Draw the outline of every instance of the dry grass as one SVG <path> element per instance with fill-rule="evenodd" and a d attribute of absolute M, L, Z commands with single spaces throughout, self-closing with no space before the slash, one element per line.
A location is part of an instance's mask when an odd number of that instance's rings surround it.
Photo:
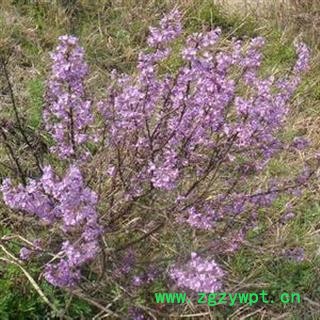
<path fill-rule="evenodd" d="M 309 42 L 316 52 L 320 17 L 320 1 L 276 0 L 221 0 L 217 1 L 181 0 L 175 2 L 167 0 L 135 1 L 131 0 L 103 1 L 79 0 L 77 6 L 72 5 L 72 1 L 38 1 L 28 2 L 18 1 L 13 6 L 11 1 L 3 0 L 1 4 L 0 19 L 0 52 L 10 56 L 10 69 L 18 104 L 31 123 L 35 123 L 41 109 L 42 101 L 42 86 L 46 75 L 48 62 L 48 52 L 55 46 L 57 37 L 62 34 L 72 32 L 79 36 L 86 50 L 92 73 L 89 83 L 90 91 L 98 97 L 105 88 L 109 72 L 113 68 L 130 73 L 134 68 L 137 53 L 143 47 L 148 26 L 152 24 L 174 4 L 180 5 L 186 17 L 187 32 L 198 30 L 203 26 L 224 25 L 224 29 L 234 30 L 239 26 L 227 14 L 219 15 L 211 8 L 213 3 L 223 6 L 233 14 L 240 12 L 249 19 L 254 18 L 258 25 L 240 31 L 245 35 L 252 35 L 258 31 L 267 36 L 270 43 L 265 57 L 269 62 L 266 67 L 273 72 L 286 68 L 287 58 L 287 48 L 298 34 Z M 317 264 L 319 253 L 314 249 L 320 246 L 319 228 L 320 222 L 320 209 L 315 205 L 319 200 L 319 185 L 315 185 L 303 199 L 294 199 L 297 203 L 297 219 L 285 226 L 278 225 L 272 229 L 272 222 L 281 215 L 284 203 L 280 203 L 265 216 L 264 226 L 271 229 L 250 246 L 245 247 L 235 258 L 225 261 L 225 266 L 230 274 L 229 289 L 245 290 L 254 288 L 258 291 L 265 287 L 286 291 L 293 290 L 300 290 L 308 300 L 300 306 L 293 306 L 282 310 L 281 306 L 255 307 L 241 307 L 229 313 L 228 319 L 296 319 L 313 319 L 317 319 L 317 311 L 319 268 Z M 293 106 L 296 110 L 288 124 L 288 130 L 301 134 L 307 133 L 312 142 L 312 150 L 317 150 L 320 146 L 320 113 L 318 109 L 320 94 L 319 59 L 315 56 L 310 75 L 304 82 L 303 87 L 296 97 Z M 310 156 L 302 152 L 296 159 L 291 155 L 277 159 L 265 176 L 270 179 L 277 172 L 290 172 Z M 288 265 L 280 259 L 276 258 L 284 247 L 291 247 L 296 245 L 305 246 L 307 261 L 302 265 Z M 208 310 L 202 312 L 188 309 L 180 317 L 199 319 L 216 319 Z M 156 245 L 165 247 L 165 240 L 155 238 Z M 6 225 L 12 227 L 12 215 L 10 220 L 6 215 Z M 19 232 L 26 220 L 20 220 Z M 173 251 L 174 247 L 170 246 L 164 250 Z M 34 109 L 35 101 L 40 109 Z M 283 57 L 278 51 L 284 51 Z M 8 173 L 1 171 L 2 176 Z M 240 25 L 245 23 L 239 19 Z"/>
<path fill-rule="evenodd" d="M 254 16 L 256 19 L 264 21 L 266 23 L 272 23 L 276 26 L 292 36 L 299 34 L 303 37 L 306 42 L 318 49 L 318 46 L 320 38 L 319 30 L 320 30 L 320 0 L 239 0 L 218 0 L 223 6 L 232 12 L 240 12 L 247 16 Z"/>

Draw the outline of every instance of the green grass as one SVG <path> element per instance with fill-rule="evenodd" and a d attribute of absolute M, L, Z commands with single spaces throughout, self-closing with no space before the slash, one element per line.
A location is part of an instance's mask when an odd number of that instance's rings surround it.
<path fill-rule="evenodd" d="M 33 79 L 28 83 L 27 90 L 29 98 L 29 104 L 28 113 L 30 126 L 34 129 L 38 128 L 41 122 L 43 102 L 44 87 L 44 83 L 42 79 Z"/>
<path fill-rule="evenodd" d="M 5 0 L 0 15 L 0 52 L 11 56 L 9 65 L 13 82 L 20 84 L 16 89 L 19 106 L 26 116 L 28 124 L 32 130 L 37 130 L 41 124 L 41 113 L 43 105 L 44 80 L 48 71 L 49 52 L 55 47 L 59 35 L 70 33 L 77 35 L 85 48 L 92 75 L 88 83 L 90 95 L 99 96 L 106 86 L 110 71 L 115 68 L 119 71 L 129 73 L 135 71 L 135 61 L 140 50 L 144 48 L 148 29 L 171 5 L 170 1 L 97 1 L 81 0 L 75 6 L 65 1 L 43 2 L 15 1 L 11 4 Z M 285 198 L 280 199 L 268 212 L 258 213 L 264 216 L 261 225 L 251 234 L 255 248 L 245 247 L 226 262 L 234 281 L 240 283 L 245 277 L 257 289 L 261 283 L 265 285 L 264 289 L 274 294 L 284 291 L 301 293 L 316 302 L 320 300 L 319 269 L 319 258 L 314 251 L 320 241 L 312 232 L 316 230 L 320 224 L 320 207 L 316 204 L 319 198 L 313 195 L 304 198 L 298 206 L 296 219 L 286 226 L 274 228 L 261 238 L 256 235 L 270 225 L 270 219 L 278 217 L 286 202 Z M 265 58 L 263 72 L 284 72 L 293 64 L 295 55 L 292 44 L 293 39 L 274 26 L 268 25 L 261 27 L 261 22 L 254 20 L 253 16 L 244 19 L 241 15 L 229 14 L 227 10 L 207 0 L 203 1 L 196 0 L 180 2 L 185 16 L 185 35 L 218 26 L 222 27 L 223 33 L 228 38 L 236 36 L 244 39 L 258 35 L 266 35 L 267 43 L 264 53 Z M 42 319 L 50 315 L 51 310 L 45 306 L 41 299 L 20 270 L 13 266 L 0 265 L 0 319 Z M 89 319 L 99 311 L 81 299 L 74 298 L 68 303 L 70 296 L 37 279 L 41 271 L 39 265 L 26 266 L 40 285 L 46 296 L 62 311 L 68 305 L 66 312 L 72 319 Z M 310 93 L 305 100 L 302 115 L 315 116 L 320 115 L 317 106 L 320 97 L 319 66 L 315 64 L 312 76 L 304 81 L 301 91 L 308 89 Z M 273 258 L 280 250 L 276 237 L 278 233 L 282 234 L 281 241 L 283 247 L 301 246 L 306 248 L 308 259 L 301 263 L 288 261 L 283 258 Z M 311 305 L 304 301 L 300 305 L 290 306 L 273 305 L 266 311 L 280 315 L 288 311 L 293 319 L 301 319 L 313 312 L 317 316 Z M 295 159 L 282 157 L 271 162 L 266 173 L 268 177 L 291 174 L 296 168 Z M 168 238 L 167 233 L 160 239 L 174 250 L 186 250 L 186 243 L 191 243 L 192 234 L 186 230 L 183 239 Z M 178 53 L 183 43 L 178 41 L 173 48 L 174 55 L 162 65 L 164 71 L 175 71 L 181 63 Z M 165 281 L 159 281 L 148 288 L 148 293 L 142 290 L 135 300 L 136 304 L 144 304 L 151 298 L 147 295 L 154 290 L 163 290 L 166 286 Z M 109 284 L 101 298 L 107 304 L 115 297 L 122 294 L 122 288 Z M 283 138 L 289 141 L 300 130 L 294 124 L 301 119 L 301 114 L 296 112 Z M 222 318 L 233 313 L 236 309 L 228 308 L 217 309 L 217 313 Z M 120 301 L 116 303 L 119 309 L 126 309 L 131 300 L 127 296 L 125 305 Z M 17 256 L 19 247 L 14 246 L 9 248 Z M 297 97 L 294 107 L 299 108 L 300 104 Z M 9 231 L 2 228 L 0 234 Z M 262 249 L 257 254 L 257 247 Z M 315 134 L 314 139 L 320 137 Z M 163 246 L 161 250 L 168 250 Z M 195 310 L 188 310 L 189 314 Z"/>
<path fill-rule="evenodd" d="M 18 267 L 11 265 L 7 265 L 5 268 L 1 267 L 0 270 L 1 277 L 0 282 L 0 319 L 17 319 L 22 320 L 26 319 L 30 320 L 37 319 L 44 319 L 44 317 L 48 317 L 51 319 L 59 318 L 59 314 L 55 314 L 44 302 L 28 281 L 24 275 Z M 80 299 L 74 298 L 70 299 L 69 295 L 55 289 L 43 280 L 37 282 L 44 294 L 55 306 L 59 312 L 62 312 L 73 319 L 87 319 L 94 311 L 90 304 Z M 39 274 L 39 271 L 37 267 L 27 266 L 29 272 L 33 275 Z"/>

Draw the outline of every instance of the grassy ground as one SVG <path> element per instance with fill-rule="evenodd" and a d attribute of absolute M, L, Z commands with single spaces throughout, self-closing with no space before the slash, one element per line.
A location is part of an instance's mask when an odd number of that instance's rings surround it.
<path fill-rule="evenodd" d="M 18 105 L 30 129 L 36 132 L 41 125 L 42 96 L 48 65 L 48 54 L 55 46 L 59 35 L 70 33 L 77 35 L 86 49 L 88 61 L 91 67 L 91 77 L 88 84 L 90 92 L 99 98 L 106 86 L 110 72 L 114 68 L 123 72 L 133 72 L 138 52 L 144 47 L 148 26 L 154 24 L 172 5 L 173 1 L 135 1 L 131 0 L 105 1 L 74 0 L 70 1 L 11 1 L 1 0 L 0 5 L 0 53 L 9 59 L 9 70 Z M 202 310 L 200 316 L 193 316 L 194 319 L 320 319 L 320 313 L 320 231 L 319 185 L 314 185 L 295 205 L 296 218 L 287 225 L 278 224 L 268 229 L 281 214 L 286 199 L 282 199 L 268 212 L 261 225 L 251 236 L 254 240 L 226 262 L 225 267 L 230 274 L 227 291 L 259 291 L 263 289 L 274 294 L 281 292 L 299 292 L 303 298 L 301 304 L 285 305 L 268 305 L 224 307 Z M 267 14 L 265 4 L 259 15 L 248 6 L 241 12 L 230 9 L 230 3 L 221 7 L 208 0 L 180 0 L 176 3 L 180 6 L 184 14 L 186 34 L 205 28 L 221 26 L 226 36 L 249 37 L 263 34 L 267 39 L 264 70 L 270 72 L 280 72 L 286 69 L 295 58 L 292 43 L 297 33 L 313 48 L 313 67 L 293 101 L 293 111 L 287 129 L 288 136 L 295 134 L 305 134 L 312 142 L 311 152 L 319 149 L 320 135 L 320 112 L 318 106 L 320 98 L 320 86 L 318 50 L 314 31 L 296 23 L 293 17 L 285 22 L 284 16 Z M 38 293 L 23 272 L 16 266 L 0 265 L 0 319 L 42 319 L 51 317 L 51 309 L 45 307 Z M 75 319 L 91 319 L 98 309 L 89 302 L 54 289 L 38 278 L 38 265 L 28 265 L 28 270 L 50 301 L 59 309 L 65 309 L 66 314 Z M 34 229 L 24 226 L 25 221 L 18 215 L 9 215 L 2 205 L 1 210 L 0 236 L 20 234 L 25 236 Z M 308 159 L 309 153 L 300 153 L 298 158 L 289 154 L 274 160 L 265 174 L 269 177 L 279 174 L 287 175 L 304 160 Z M 301 263 L 282 258 L 282 249 L 304 247 L 306 257 Z M 4 115 L 11 115 L 11 109 L 6 90 L 1 87 L 0 95 L 1 109 Z M 173 318 L 197 313 L 196 309 L 189 307 L 172 313 Z M 11 252 L 16 252 L 18 245 L 0 242 Z M 8 174 L 8 170 L 1 166 L 0 174 L 2 178 Z M 141 296 L 141 305 L 149 299 Z M 0 162 L 7 163 L 8 159 L 3 156 Z M 166 68 L 175 67 L 173 61 Z M 127 307 L 119 304 L 119 308 Z"/>

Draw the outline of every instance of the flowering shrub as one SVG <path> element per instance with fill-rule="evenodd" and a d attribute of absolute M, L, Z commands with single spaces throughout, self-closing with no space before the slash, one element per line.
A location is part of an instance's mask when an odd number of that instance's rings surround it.
<path fill-rule="evenodd" d="M 52 70 L 47 85 L 43 115 L 44 124 L 53 141 L 51 151 L 59 160 L 66 173 L 59 176 L 52 166 L 43 166 L 43 175 L 38 179 L 31 179 L 24 185 L 15 186 L 9 178 L 4 181 L 2 187 L 4 201 L 11 208 L 36 216 L 46 224 L 60 245 L 52 260 L 47 262 L 44 272 L 45 277 L 51 284 L 61 287 L 74 287 L 79 283 L 82 269 L 91 261 L 97 261 L 101 252 L 104 271 L 113 271 L 119 281 L 122 275 L 135 287 L 151 282 L 162 273 L 145 270 L 139 276 L 137 262 L 143 255 L 144 246 L 139 244 L 153 235 L 158 234 L 169 224 L 174 225 L 175 231 L 195 230 L 196 236 L 206 239 L 206 233 L 216 236 L 206 247 L 193 248 L 184 256 L 178 256 L 179 263 L 172 260 L 166 273 L 168 280 L 188 289 L 204 292 L 220 290 L 227 275 L 218 261 L 219 257 L 213 247 L 220 246 L 226 254 L 233 254 L 245 240 L 248 231 L 258 224 L 262 209 L 270 207 L 280 194 L 296 192 L 305 186 L 314 171 L 306 170 L 299 178 L 271 180 L 264 187 L 256 179 L 276 154 L 289 147 L 300 151 L 309 144 L 299 136 L 288 146 L 279 137 L 289 111 L 289 102 L 300 81 L 301 74 L 308 69 L 309 50 L 303 43 L 296 44 L 298 59 L 289 74 L 283 77 L 263 76 L 260 71 L 264 38 L 258 37 L 248 43 L 233 39 L 229 41 L 222 40 L 220 28 L 202 33 L 195 33 L 188 37 L 181 51 L 181 67 L 167 74 L 163 71 L 165 63 L 171 56 L 170 46 L 182 33 L 180 12 L 174 10 L 161 20 L 159 28 L 150 28 L 147 51 L 140 53 L 136 75 L 120 75 L 114 72 L 104 100 L 94 102 L 85 94 L 85 80 L 88 74 L 88 68 L 84 60 L 84 52 L 74 36 L 60 36 L 58 46 L 52 55 Z M 106 237 L 115 243 L 108 258 L 105 253 Z M 22 248 L 22 257 L 27 258 L 30 254 L 29 249 Z M 51 252 L 50 245 L 36 253 Z M 135 236 L 139 228 L 145 231 L 141 237 Z"/>
<path fill-rule="evenodd" d="M 53 63 L 51 76 L 47 82 L 46 103 L 46 107 L 43 113 L 44 122 L 47 130 L 52 136 L 56 142 L 54 147 L 52 147 L 52 151 L 62 158 L 66 158 L 72 156 L 76 156 L 77 151 L 88 138 L 86 131 L 87 127 L 92 123 L 93 119 L 90 100 L 85 99 L 85 93 L 84 80 L 88 73 L 88 68 L 84 60 L 84 50 L 79 46 L 77 38 L 70 36 L 61 36 L 60 43 L 55 52 L 51 56 Z"/>
<path fill-rule="evenodd" d="M 2 187 L 5 203 L 14 209 L 20 210 L 37 215 L 40 219 L 49 224 L 59 223 L 66 237 L 75 234 L 82 234 L 73 244 L 68 240 L 64 241 L 61 248 L 65 256 L 56 264 L 49 263 L 46 267 L 45 276 L 48 281 L 57 286 L 67 286 L 74 285 L 76 281 L 80 279 L 79 267 L 86 262 L 94 258 L 98 251 L 98 238 L 101 232 L 101 228 L 97 222 L 97 213 L 95 207 L 97 202 L 97 198 L 96 194 L 86 187 L 79 169 L 72 166 L 62 181 L 56 178 L 51 167 L 45 167 L 43 175 L 39 181 L 32 180 L 24 187 L 20 185 L 16 189 L 12 186 L 10 180 L 4 180 Z M 26 254 L 26 248 L 22 248 L 21 253 L 22 259 Z"/>

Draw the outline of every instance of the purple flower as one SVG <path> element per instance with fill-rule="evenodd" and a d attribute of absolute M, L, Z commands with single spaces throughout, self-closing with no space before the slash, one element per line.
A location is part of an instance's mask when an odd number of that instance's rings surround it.
<path fill-rule="evenodd" d="M 180 23 L 181 17 L 179 10 L 173 10 L 163 18 L 160 22 L 159 28 L 151 27 L 149 28 L 150 34 L 147 40 L 148 44 L 153 47 L 157 47 L 157 46 L 165 44 L 173 40 L 179 36 L 182 30 L 181 21 Z"/>
<path fill-rule="evenodd" d="M 305 253 L 303 248 L 299 247 L 295 248 L 287 249 L 283 249 L 282 251 L 283 255 L 287 258 L 294 261 L 300 262 L 304 260 L 305 258 Z"/>
<path fill-rule="evenodd" d="M 210 216 L 210 214 L 204 214 L 200 213 L 193 207 L 188 210 L 189 216 L 187 220 L 185 221 L 192 227 L 198 229 L 211 229 L 215 220 L 215 218 L 213 211 Z"/>
<path fill-rule="evenodd" d="M 292 212 L 285 212 L 280 219 L 281 222 L 284 223 L 285 223 L 291 220 L 295 217 L 295 214 Z"/>
<path fill-rule="evenodd" d="M 132 279 L 132 284 L 137 287 L 138 287 L 144 284 L 144 279 L 139 275 L 135 275 Z"/>
<path fill-rule="evenodd" d="M 53 285 L 59 287 L 74 287 L 80 279 L 80 272 L 79 270 L 72 267 L 68 262 L 64 260 L 60 260 L 60 262 L 56 264 L 47 264 L 45 268 L 44 276 L 47 281 Z"/>
<path fill-rule="evenodd" d="M 138 274 L 133 276 L 132 281 L 133 286 L 138 287 L 152 283 L 156 279 L 159 274 L 159 269 L 154 266 L 149 266 L 146 270 Z"/>
<path fill-rule="evenodd" d="M 298 150 L 302 150 L 308 147 L 309 145 L 309 141 L 306 139 L 302 137 L 295 137 L 293 140 L 292 147 L 296 148 Z"/>
<path fill-rule="evenodd" d="M 245 228 L 242 228 L 239 232 L 233 235 L 232 236 L 229 240 L 225 249 L 226 252 L 230 252 L 232 253 L 238 250 L 241 245 L 242 244 L 243 244 L 246 234 L 246 232 Z"/>
<path fill-rule="evenodd" d="M 128 314 L 129 318 L 127 319 L 134 320 L 146 320 L 150 319 L 150 317 L 146 316 L 143 311 L 139 308 L 135 307 L 131 307 L 128 312 Z"/>
<path fill-rule="evenodd" d="M 89 139 L 88 133 L 86 131 L 87 127 L 92 123 L 93 117 L 91 107 L 91 101 L 85 98 L 85 86 L 84 81 L 88 73 L 88 67 L 84 60 L 84 51 L 79 45 L 78 38 L 66 35 L 58 38 L 60 42 L 55 51 L 50 55 L 53 62 L 50 79 L 47 82 L 47 88 L 45 98 L 46 104 L 43 115 L 47 131 L 51 134 L 55 142 L 55 146 L 51 149 L 58 156 L 63 159 L 76 155 L 76 151 Z"/>
<path fill-rule="evenodd" d="M 295 48 L 298 55 L 298 59 L 294 67 L 294 71 L 295 73 L 299 73 L 307 71 L 309 69 L 310 51 L 308 47 L 307 47 L 305 43 L 295 43 Z"/>
<path fill-rule="evenodd" d="M 102 231 L 102 227 L 98 225 L 96 208 L 97 200 L 97 195 L 85 185 L 81 172 L 77 167 L 71 166 L 65 176 L 61 179 L 54 174 L 51 167 L 44 168 L 43 176 L 38 180 L 29 180 L 29 183 L 24 187 L 21 185 L 14 187 L 8 179 L 3 182 L 2 189 L 4 200 L 7 205 L 12 208 L 22 210 L 27 213 L 35 215 L 49 224 L 58 223 L 66 233 L 73 234 L 74 230 L 82 232 L 81 238 L 74 245 L 67 241 L 62 244 L 62 251 L 66 256 L 66 260 L 61 260 L 56 264 L 50 264 L 46 272 L 46 278 L 53 284 L 57 285 L 64 284 L 70 281 L 69 285 L 74 285 L 80 274 L 80 269 L 83 265 L 96 257 L 98 253 L 99 249 L 98 239 Z M 24 247 L 21 251 L 21 257 L 27 258 L 32 252 Z M 35 244 L 35 249 L 40 246 L 39 240 Z"/>
<path fill-rule="evenodd" d="M 22 249 L 21 247 L 20 254 L 20 258 L 23 260 L 27 260 L 29 259 L 31 254 L 32 254 L 32 251 L 27 248 L 23 247 Z"/>
<path fill-rule="evenodd" d="M 222 287 L 222 279 L 224 275 L 223 271 L 217 264 L 214 260 L 207 260 L 199 256 L 195 253 L 191 253 L 191 258 L 185 265 L 179 266 L 173 266 L 169 271 L 169 275 L 175 282 L 178 286 L 184 288 L 188 288 L 194 291 L 199 292 L 215 292 L 219 291 Z"/>
<path fill-rule="evenodd" d="M 121 262 L 119 270 L 117 270 L 121 275 L 125 275 L 131 272 L 134 266 L 136 261 L 136 257 L 135 253 L 132 249 L 128 249 L 124 256 L 121 260 Z"/>

